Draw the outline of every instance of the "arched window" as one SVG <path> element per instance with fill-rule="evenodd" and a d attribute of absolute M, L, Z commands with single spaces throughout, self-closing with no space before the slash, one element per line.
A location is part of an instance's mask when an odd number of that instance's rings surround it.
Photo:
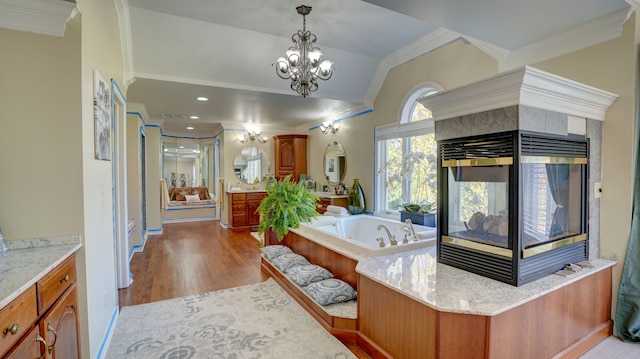
<path fill-rule="evenodd" d="M 433 131 L 433 124 L 431 111 L 418 102 L 418 99 L 429 94 L 442 90 L 442 86 L 432 83 L 425 83 L 415 87 L 406 96 L 400 109 L 397 123 L 376 128 L 377 155 L 376 160 L 377 171 L 376 188 L 377 197 L 376 206 L 376 212 L 397 215 L 402 206 L 407 203 L 428 204 L 435 203 L 437 198 L 437 149 Z"/>

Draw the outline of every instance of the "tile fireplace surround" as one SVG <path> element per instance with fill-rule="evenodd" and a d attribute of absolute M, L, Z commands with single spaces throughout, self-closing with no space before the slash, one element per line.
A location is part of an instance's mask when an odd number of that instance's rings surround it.
<path fill-rule="evenodd" d="M 594 196 L 595 185 L 601 181 L 602 122 L 609 107 L 617 99 L 617 95 L 570 80 L 530 67 L 526 67 L 500 74 L 491 78 L 459 88 L 440 92 L 421 98 L 420 102 L 432 111 L 435 122 L 435 136 L 437 141 L 449 140 L 474 136 L 495 134 L 510 131 L 523 131 L 554 136 L 567 136 L 588 139 L 588 160 L 587 197 L 588 259 L 595 259 L 599 257 L 600 200 Z M 438 238 L 442 242 L 442 230 L 438 231 Z M 513 253 L 514 258 L 521 253 Z"/>

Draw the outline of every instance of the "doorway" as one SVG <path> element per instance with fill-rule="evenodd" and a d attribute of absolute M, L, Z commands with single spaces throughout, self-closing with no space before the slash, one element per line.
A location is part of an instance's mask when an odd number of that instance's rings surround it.
<path fill-rule="evenodd" d="M 112 105 L 114 148 L 113 160 L 112 165 L 114 209 L 114 241 L 116 256 L 116 279 L 118 288 L 127 288 L 131 283 L 129 253 L 128 218 L 127 199 L 126 126 L 126 100 L 115 80 L 112 80 Z"/>

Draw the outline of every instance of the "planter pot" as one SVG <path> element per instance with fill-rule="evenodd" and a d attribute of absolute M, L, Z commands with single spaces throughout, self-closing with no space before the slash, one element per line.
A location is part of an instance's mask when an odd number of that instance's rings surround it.
<path fill-rule="evenodd" d="M 401 215 L 401 221 L 403 222 L 407 219 L 411 219 L 412 223 L 415 224 L 427 226 L 432 227 L 436 227 L 436 214 L 423 213 L 413 212 L 400 211 Z"/>

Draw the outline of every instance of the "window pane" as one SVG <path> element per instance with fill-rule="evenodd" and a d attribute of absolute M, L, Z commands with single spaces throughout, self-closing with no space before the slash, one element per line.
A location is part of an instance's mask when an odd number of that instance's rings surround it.
<path fill-rule="evenodd" d="M 410 175 L 410 185 L 411 191 L 407 198 L 408 202 L 419 203 L 436 203 L 437 199 L 437 147 L 434 134 L 419 136 L 410 138 L 411 150 L 405 157 L 410 166 L 409 171 Z"/>
<path fill-rule="evenodd" d="M 411 122 L 413 122 L 432 118 L 432 114 L 430 110 L 422 105 L 421 103 L 417 102 L 416 103 L 413 109 L 412 114 L 410 121 Z"/>
<path fill-rule="evenodd" d="M 386 163 L 384 167 L 386 170 L 386 178 L 384 178 L 386 191 L 386 206 L 385 210 L 390 211 L 397 211 L 399 206 L 402 204 L 402 177 L 401 173 L 402 167 L 401 163 L 402 153 L 402 139 L 391 139 L 384 141 L 384 147 L 386 150 Z"/>

